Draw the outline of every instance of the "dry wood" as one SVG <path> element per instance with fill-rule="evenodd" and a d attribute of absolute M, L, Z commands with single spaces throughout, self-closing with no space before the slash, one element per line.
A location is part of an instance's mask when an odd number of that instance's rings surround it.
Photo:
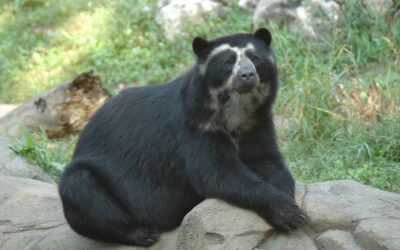
<path fill-rule="evenodd" d="M 55 89 L 35 97 L 23 103 L 15 109 L 0 119 L 0 135 L 8 135 L 15 136 L 21 133 L 24 126 L 31 130 L 36 130 L 40 128 L 44 129 L 49 137 L 62 137 L 67 134 L 79 132 L 87 123 L 90 118 L 98 108 L 104 104 L 106 100 L 111 96 L 103 86 L 101 80 L 98 76 L 93 75 L 93 72 L 87 72 L 78 76 L 69 83 L 62 85 Z"/>

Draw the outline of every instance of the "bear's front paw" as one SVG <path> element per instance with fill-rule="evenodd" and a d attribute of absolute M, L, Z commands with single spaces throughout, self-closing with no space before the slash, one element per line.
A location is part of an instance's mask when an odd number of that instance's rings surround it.
<path fill-rule="evenodd" d="M 291 231 L 295 230 L 302 226 L 305 222 L 305 215 L 301 209 L 293 201 L 289 201 L 282 204 L 274 204 L 268 207 L 265 212 L 263 217 L 265 218 L 267 222 L 273 226 L 277 231 L 287 233 Z"/>

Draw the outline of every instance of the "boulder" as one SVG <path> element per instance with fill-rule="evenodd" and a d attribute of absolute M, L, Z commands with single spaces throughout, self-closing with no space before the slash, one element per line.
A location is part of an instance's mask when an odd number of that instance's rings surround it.
<path fill-rule="evenodd" d="M 319 249 L 328 250 L 362 250 L 362 249 L 356 242 L 354 238 L 350 232 L 339 230 L 329 230 L 319 235 L 316 239 Z"/>
<path fill-rule="evenodd" d="M 180 227 L 176 230 L 162 235 L 160 242 L 148 249 L 155 250 L 273 250 L 284 249 L 288 250 L 339 249 L 368 249 L 400 249 L 400 195 L 379 190 L 351 181 L 331 181 L 306 185 L 298 183 L 296 193 L 296 201 L 308 215 L 307 226 L 289 234 L 279 234 L 254 212 L 236 207 L 215 199 L 208 199 L 201 203 L 186 215 Z M 56 185 L 23 178 L 0 176 L 0 250 L 20 249 L 51 250 L 98 250 L 138 250 L 143 248 L 126 246 L 95 241 L 78 235 L 71 230 L 64 218 Z"/>
<path fill-rule="evenodd" d="M 0 250 L 28 249 L 37 250 L 105 250 L 134 250 L 145 249 L 138 247 L 132 247 L 107 243 L 99 242 L 82 237 L 71 230 L 66 221 L 63 214 L 61 202 L 59 198 L 56 185 L 50 184 L 29 179 L 0 176 Z M 160 241 L 149 249 L 153 250 L 171 250 L 175 241 L 176 233 L 172 232 L 163 235 Z"/>
<path fill-rule="evenodd" d="M 240 8 L 245 10 L 249 9 L 253 10 L 256 7 L 257 3 L 261 0 L 239 0 L 238 5 Z"/>
<path fill-rule="evenodd" d="M 355 236 L 358 241 L 368 250 L 377 250 L 396 249 L 400 249 L 400 217 L 394 217 L 388 216 L 380 217 L 379 216 L 375 218 L 370 218 L 362 220 L 357 226 L 355 230 Z M 397 206 L 397 211 L 399 211 L 400 209 L 398 201 L 392 205 Z M 382 202 L 386 203 L 387 201 Z"/>
<path fill-rule="evenodd" d="M 184 219 L 178 234 L 176 245 L 176 250 L 185 250 L 189 249 L 194 250 L 241 249 L 251 249 L 263 240 L 265 234 L 274 232 L 272 227 L 267 224 L 257 215 L 254 212 L 235 207 L 224 202 L 214 199 L 208 199 L 194 208 Z"/>
<path fill-rule="evenodd" d="M 298 183 L 296 189 L 296 202 L 306 213 L 308 218 L 307 226 L 288 235 L 278 234 L 257 215 L 251 211 L 247 211 L 230 205 L 218 200 L 207 200 L 197 206 L 185 217 L 178 233 L 176 249 L 181 250 L 185 249 L 198 250 L 246 250 L 250 249 L 265 250 L 286 249 L 284 250 L 341 249 L 400 249 L 400 195 L 383 191 L 348 180 L 342 181 L 331 181 L 306 185 Z"/>
<path fill-rule="evenodd" d="M 330 229 L 348 230 L 356 228 L 359 223 L 372 218 L 383 220 L 392 219 L 390 224 L 397 225 L 400 221 L 400 195 L 384 191 L 363 185 L 355 181 L 345 180 L 340 181 L 331 181 L 306 185 L 306 194 L 303 202 L 303 208 L 309 218 L 309 225 L 315 232 L 320 233 Z M 400 244 L 400 233 L 396 236 Z"/>
<path fill-rule="evenodd" d="M 255 27 L 262 25 L 271 21 L 275 21 L 284 26 L 288 27 L 289 31 L 300 33 L 302 33 L 311 38 L 316 38 L 320 35 L 324 34 L 330 30 L 338 20 L 340 15 L 340 9 L 338 4 L 332 0 L 309 0 L 305 1 L 299 0 L 259 0 L 256 6 L 253 17 L 253 23 Z M 251 5 L 250 1 L 243 1 L 243 7 L 246 3 Z"/>
<path fill-rule="evenodd" d="M 262 244 L 254 249 L 259 250 L 282 250 L 280 249 L 289 250 L 319 250 L 313 241 L 311 236 L 307 235 L 303 230 L 298 230 L 287 235 L 274 233 L 265 239 L 263 244 Z"/>
<path fill-rule="evenodd" d="M 201 22 L 204 18 L 204 17 L 213 12 L 221 12 L 223 6 L 218 2 L 207 0 L 193 0 L 189 1 L 185 0 L 161 0 L 157 3 L 160 8 L 159 16 L 158 14 L 157 18 L 157 22 L 162 25 L 166 36 L 168 40 L 173 40 L 176 35 L 183 31 L 183 27 L 185 23 L 190 23 L 195 24 Z"/>
<path fill-rule="evenodd" d="M 0 104 L 0 118 L 4 116 L 17 107 L 17 105 L 9 104 Z"/>
<path fill-rule="evenodd" d="M 327 34 L 331 34 L 337 23 L 341 25 L 343 19 L 342 10 L 346 10 L 346 8 L 351 8 L 356 4 L 371 11 L 372 15 L 385 15 L 391 10 L 395 11 L 395 1 L 389 0 L 351 0 L 347 1 L 343 0 L 239 0 L 239 7 L 243 9 L 254 9 L 253 22 L 255 27 L 261 26 L 271 21 L 275 21 L 282 25 L 287 27 L 289 31 L 302 33 L 311 38 L 323 37 Z"/>
<path fill-rule="evenodd" d="M 4 139 L 0 139 L 0 175 L 29 178 L 46 182 L 50 183 L 54 183 L 50 176 L 43 171 L 40 167 L 30 164 L 26 159 L 21 157 L 14 152 L 10 147 L 10 143 Z"/>

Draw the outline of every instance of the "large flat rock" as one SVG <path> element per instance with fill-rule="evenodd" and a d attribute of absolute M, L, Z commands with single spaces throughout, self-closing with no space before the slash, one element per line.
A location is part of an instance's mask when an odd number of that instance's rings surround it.
<path fill-rule="evenodd" d="M 314 231 L 319 233 L 331 229 L 338 229 L 342 230 L 355 229 L 359 223 L 365 220 L 373 218 L 385 220 L 390 219 L 392 220 L 391 224 L 400 222 L 400 195 L 384 191 L 378 189 L 363 185 L 355 181 L 343 180 L 345 181 L 332 181 L 307 185 L 306 195 L 303 202 L 303 207 L 309 218 L 309 224 Z M 400 241 L 400 232 L 397 236 Z"/>
<path fill-rule="evenodd" d="M 324 249 L 332 250 L 341 249 L 345 250 L 378 249 L 389 249 L 396 250 L 400 249 L 400 195 L 379 190 L 351 181 L 332 181 L 328 182 L 305 185 L 298 183 L 296 193 L 296 201 L 308 215 L 308 225 L 290 234 L 279 234 L 260 217 L 252 211 L 242 209 L 214 199 L 205 200 L 186 215 L 181 226 L 177 230 L 162 235 L 160 242 L 150 248 L 152 250 L 247 250 L 251 249 L 264 250 L 301 250 Z M 28 249 L 47 250 L 112 250 L 138 250 L 142 248 L 100 242 L 82 237 L 72 231 L 65 220 L 63 215 L 61 202 L 59 198 L 56 185 L 30 179 L 4 176 L 0 176 L 0 250 Z"/>

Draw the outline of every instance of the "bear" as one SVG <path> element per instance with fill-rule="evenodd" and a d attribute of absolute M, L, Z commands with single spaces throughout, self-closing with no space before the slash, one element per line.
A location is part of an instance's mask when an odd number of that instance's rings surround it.
<path fill-rule="evenodd" d="M 272 38 L 269 29 L 261 28 L 252 33 L 239 33 L 210 40 L 199 37 L 193 39 L 192 48 L 196 58 L 196 64 L 184 74 L 166 83 L 127 89 L 113 97 L 96 112 L 81 133 L 71 160 L 60 177 L 59 190 L 65 217 L 71 228 L 81 235 L 98 240 L 137 246 L 149 246 L 156 243 L 161 233 L 178 227 L 187 213 L 206 198 L 216 198 L 245 209 L 253 210 L 280 232 L 289 232 L 298 228 L 305 223 L 305 216 L 294 200 L 295 182 L 285 163 L 277 144 L 272 109 L 278 88 L 278 75 L 275 56 L 270 46 Z"/>

